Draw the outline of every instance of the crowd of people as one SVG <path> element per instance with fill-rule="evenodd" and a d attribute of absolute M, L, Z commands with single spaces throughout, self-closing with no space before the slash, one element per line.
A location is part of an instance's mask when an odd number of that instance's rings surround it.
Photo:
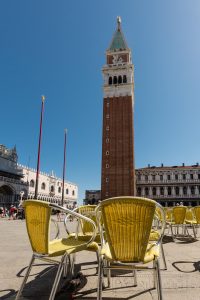
<path fill-rule="evenodd" d="M 24 210 L 22 206 L 20 205 L 17 207 L 13 205 L 11 205 L 10 208 L 4 207 L 0 207 L 0 217 L 3 218 L 8 218 L 9 220 L 24 219 Z"/>

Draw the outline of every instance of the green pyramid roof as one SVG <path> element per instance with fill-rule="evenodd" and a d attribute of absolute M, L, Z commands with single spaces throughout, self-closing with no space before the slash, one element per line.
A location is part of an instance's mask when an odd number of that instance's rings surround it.
<path fill-rule="evenodd" d="M 118 17 L 117 21 L 118 25 L 118 27 L 114 35 L 110 46 L 108 50 L 113 51 L 121 50 L 125 50 L 129 48 L 128 47 L 123 34 L 121 30 L 121 19 Z"/>

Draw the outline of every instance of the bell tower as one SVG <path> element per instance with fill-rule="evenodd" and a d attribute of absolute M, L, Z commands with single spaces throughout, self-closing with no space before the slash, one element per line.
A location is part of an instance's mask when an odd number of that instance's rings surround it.
<path fill-rule="evenodd" d="M 101 199 L 104 199 L 117 196 L 132 196 L 136 194 L 135 189 L 134 151 L 133 115 L 134 105 L 134 68 L 131 57 L 131 51 L 128 47 L 121 28 L 121 18 L 117 16 L 117 28 L 113 36 L 110 46 L 106 52 L 106 65 L 103 66 L 102 70 L 104 83 L 103 86 L 104 95 L 103 106 L 103 125 L 102 148 L 102 160 L 101 183 Z"/>

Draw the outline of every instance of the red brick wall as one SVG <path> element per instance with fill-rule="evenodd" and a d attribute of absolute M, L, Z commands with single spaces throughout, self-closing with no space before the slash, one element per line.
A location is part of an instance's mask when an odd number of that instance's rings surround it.
<path fill-rule="evenodd" d="M 134 156 L 133 117 L 132 96 L 127 96 L 123 97 L 104 98 L 103 115 L 103 130 L 102 153 L 102 167 L 101 190 L 102 199 L 118 196 L 135 195 L 135 185 Z M 107 177 L 110 182 L 105 182 Z M 105 130 L 107 126 L 109 126 L 109 130 Z M 106 155 L 106 151 L 109 151 L 109 155 Z M 110 166 L 106 169 L 106 164 Z M 110 106 L 106 106 L 108 102 Z M 109 118 L 105 117 L 109 114 Z M 109 138 L 109 142 L 105 141 Z"/>

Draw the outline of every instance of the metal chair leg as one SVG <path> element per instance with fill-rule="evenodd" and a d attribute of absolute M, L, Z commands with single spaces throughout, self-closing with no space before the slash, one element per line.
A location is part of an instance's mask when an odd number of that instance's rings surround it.
<path fill-rule="evenodd" d="M 153 287 L 156 288 L 157 284 L 157 274 L 156 263 L 154 259 L 153 264 L 153 276 L 154 282 L 153 281 L 154 285 Z"/>
<path fill-rule="evenodd" d="M 164 252 L 163 244 L 161 242 L 161 251 L 164 265 L 164 269 L 167 270 L 167 266 Z"/>
<path fill-rule="evenodd" d="M 66 258 L 66 254 L 64 255 L 63 256 L 60 263 L 59 264 L 55 279 L 53 285 L 49 299 L 50 300 L 54 300 L 56 292 L 60 279 L 64 266 L 64 263 Z"/>
<path fill-rule="evenodd" d="M 137 270 L 134 269 L 133 271 L 134 279 L 134 286 L 137 286 Z"/>
<path fill-rule="evenodd" d="M 156 263 L 157 279 L 157 288 L 158 296 L 158 300 L 163 300 L 162 291 L 162 286 L 161 281 L 160 270 L 159 261 L 157 258 L 155 262 Z"/>
<path fill-rule="evenodd" d="M 25 285 L 31 270 L 32 266 L 34 262 L 35 258 L 34 254 L 33 254 L 30 262 L 26 273 L 24 277 L 24 279 L 19 290 L 15 299 L 16 300 L 18 300 L 19 299 L 23 289 Z"/>
<path fill-rule="evenodd" d="M 192 224 L 193 232 L 195 240 L 197 238 L 195 230 L 195 228 L 194 224 Z"/>
<path fill-rule="evenodd" d="M 69 261 L 68 255 L 67 257 L 66 255 L 63 267 L 63 278 L 66 278 L 68 273 L 68 269 Z"/>
<path fill-rule="evenodd" d="M 112 269 L 107 269 L 107 277 L 108 283 L 108 287 L 110 287 L 111 283 L 111 270 Z M 110 266 L 110 262 L 107 261 L 107 267 L 109 268 Z"/>
<path fill-rule="evenodd" d="M 175 241 L 175 237 L 174 236 L 172 224 L 170 224 L 171 233 L 172 235 L 173 241 Z"/>
<path fill-rule="evenodd" d="M 103 261 L 102 257 L 99 257 L 99 261 L 98 276 L 98 283 L 97 296 L 97 300 L 101 300 L 102 298 L 102 293 L 103 277 Z"/>

